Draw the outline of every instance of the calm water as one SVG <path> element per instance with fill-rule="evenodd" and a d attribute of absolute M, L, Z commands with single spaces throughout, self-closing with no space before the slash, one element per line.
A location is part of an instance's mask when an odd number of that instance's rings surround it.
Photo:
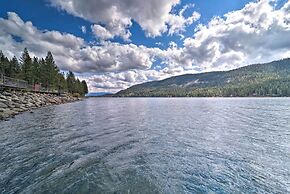
<path fill-rule="evenodd" d="M 33 114 L 25 113 L 17 116 L 13 119 L 0 123 L 0 193 L 152 193 L 284 193 L 290 193 L 290 98 L 265 98 L 261 99 L 239 98 L 177 98 L 95 98 L 69 104 L 47 107 L 36 110 Z"/>

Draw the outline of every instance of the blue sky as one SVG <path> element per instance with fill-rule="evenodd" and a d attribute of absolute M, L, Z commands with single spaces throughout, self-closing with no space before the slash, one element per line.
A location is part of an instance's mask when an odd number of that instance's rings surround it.
<path fill-rule="evenodd" d="M 91 91 L 99 91 L 114 92 L 142 82 L 155 80 L 186 73 L 193 73 L 216 70 L 227 70 L 258 62 L 264 62 L 289 56 L 287 41 L 281 41 L 282 36 L 284 40 L 289 34 L 289 0 L 259 0 L 255 1 L 245 0 L 150 0 L 146 1 L 114 0 L 109 1 L 93 0 L 78 1 L 74 0 L 63 1 L 59 0 L 2 0 L 0 4 L 0 42 L 0 48 L 8 57 L 19 56 L 23 48 L 27 47 L 31 54 L 40 57 L 44 57 L 47 51 L 51 50 L 59 67 L 65 71 L 70 70 L 75 72 L 79 78 L 87 80 Z M 266 46 L 262 48 L 263 40 Z"/>
<path fill-rule="evenodd" d="M 90 32 L 90 27 L 93 23 L 84 19 L 71 15 L 64 11 L 51 6 L 49 0 L 31 0 L 27 1 L 19 0 L 5 0 L 0 2 L 0 17 L 5 18 L 7 17 L 7 12 L 15 12 L 25 21 L 32 21 L 35 26 L 42 30 L 56 30 L 62 32 L 70 33 L 83 38 L 88 42 L 96 40 L 91 31 Z M 198 11 L 202 16 L 198 22 L 188 26 L 187 29 L 192 29 L 184 33 L 187 36 L 192 36 L 192 32 L 196 25 L 200 23 L 206 24 L 213 16 L 221 16 L 230 11 L 241 9 L 246 3 L 250 2 L 250 0 L 198 0 L 194 1 L 188 0 L 184 0 L 171 11 L 175 11 L 181 10 L 184 5 L 194 3 L 194 7 L 189 9 L 185 12 L 185 16 L 189 16 L 193 10 Z M 131 39 L 133 44 L 140 45 L 145 45 L 149 47 L 167 47 L 169 42 L 173 41 L 179 44 L 183 44 L 178 35 L 169 36 L 165 35 L 160 37 L 150 38 L 146 37 L 144 32 L 138 24 L 135 21 L 130 29 L 132 33 Z M 86 34 L 82 33 L 81 27 L 85 25 L 88 30 Z M 123 40 L 117 37 L 113 41 L 125 43 Z M 162 42 L 163 46 L 156 45 L 157 42 Z"/>

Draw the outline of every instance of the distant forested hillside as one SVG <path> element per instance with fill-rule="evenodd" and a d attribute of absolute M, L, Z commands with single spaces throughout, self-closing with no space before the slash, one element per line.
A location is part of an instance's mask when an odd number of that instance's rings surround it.
<path fill-rule="evenodd" d="M 290 96 L 290 59 L 282 59 L 284 60 L 275 61 L 264 64 L 255 64 L 229 71 L 194 74 L 189 74 L 173 77 L 159 81 L 149 82 L 133 86 L 125 90 L 123 90 L 114 95 L 118 97 L 187 97 L 222 97 L 239 96 L 243 97 L 252 96 Z"/>

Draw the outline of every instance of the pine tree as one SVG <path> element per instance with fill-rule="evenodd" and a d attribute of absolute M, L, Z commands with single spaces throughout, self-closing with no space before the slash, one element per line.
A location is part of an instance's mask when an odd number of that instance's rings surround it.
<path fill-rule="evenodd" d="M 39 61 L 39 72 L 40 70 L 39 77 L 40 83 L 43 89 L 44 88 L 48 88 L 49 84 L 49 77 L 48 70 L 47 70 L 45 61 L 42 57 Z"/>
<path fill-rule="evenodd" d="M 27 81 L 31 84 L 33 82 L 32 67 L 32 61 L 28 51 L 27 48 L 25 48 L 20 59 L 21 63 L 22 63 L 21 74 L 21 78 Z"/>
<path fill-rule="evenodd" d="M 10 63 L 11 72 L 10 76 L 14 78 L 19 78 L 20 74 L 20 66 L 18 61 L 16 57 L 15 56 L 10 60 L 9 64 Z"/>
<path fill-rule="evenodd" d="M 4 60 L 5 57 L 1 49 L 0 51 L 0 70 L 2 75 L 6 74 L 5 73 L 5 69 Z"/>
<path fill-rule="evenodd" d="M 40 65 L 39 61 L 37 57 L 34 57 L 33 60 L 32 67 L 33 83 L 35 84 L 39 84 L 40 82 Z"/>
<path fill-rule="evenodd" d="M 5 56 L 2 52 L 1 50 L 0 53 L 0 58 L 1 70 L 1 74 L 2 74 L 6 76 L 10 76 L 11 74 L 11 70 L 9 60 L 6 56 L 5 58 Z"/>
<path fill-rule="evenodd" d="M 75 89 L 75 93 L 83 94 L 82 93 L 82 85 L 79 79 L 77 77 L 76 82 L 74 87 Z"/>
<path fill-rule="evenodd" d="M 88 93 L 88 89 L 87 84 L 85 80 L 84 80 L 81 82 L 83 90 L 83 94 L 87 94 Z"/>
<path fill-rule="evenodd" d="M 10 77 L 14 78 L 23 79 L 27 81 L 31 84 L 38 84 L 40 83 L 43 89 L 53 90 L 57 90 L 63 92 L 67 91 L 71 93 L 78 93 L 81 95 L 87 94 L 88 90 L 87 85 L 85 81 L 81 81 L 75 77 L 74 72 L 69 72 L 66 79 L 64 73 L 61 73 L 59 69 L 55 63 L 52 53 L 48 52 L 46 57 L 44 60 L 43 58 L 39 59 L 37 57 L 31 58 L 27 49 L 25 48 L 20 59 L 20 64 L 15 56 L 10 60 L 4 55 L 2 51 L 0 51 L 0 74 Z"/>
<path fill-rule="evenodd" d="M 59 85 L 58 80 L 58 76 L 59 70 L 55 63 L 52 53 L 49 51 L 45 59 L 45 63 L 47 70 L 46 70 L 48 75 L 47 86 L 51 88 L 52 89 L 58 89 Z"/>
<path fill-rule="evenodd" d="M 68 92 L 73 93 L 77 92 L 76 91 L 75 84 L 76 86 L 76 80 L 74 75 L 73 72 L 69 71 L 68 75 L 67 76 L 67 84 Z"/>
<path fill-rule="evenodd" d="M 59 71 L 58 76 L 59 87 L 58 90 L 64 92 L 62 91 L 67 91 L 67 83 L 65 78 L 64 73 L 60 73 Z"/>

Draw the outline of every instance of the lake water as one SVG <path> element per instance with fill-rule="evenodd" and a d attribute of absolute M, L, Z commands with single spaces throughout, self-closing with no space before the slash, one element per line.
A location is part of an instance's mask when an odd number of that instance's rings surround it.
<path fill-rule="evenodd" d="M 78 102 L 41 108 L 31 113 L 27 112 L 7 121 L 0 122 L 0 193 L 128 193 L 284 193 L 290 193 L 290 98 L 92 98 Z"/>

